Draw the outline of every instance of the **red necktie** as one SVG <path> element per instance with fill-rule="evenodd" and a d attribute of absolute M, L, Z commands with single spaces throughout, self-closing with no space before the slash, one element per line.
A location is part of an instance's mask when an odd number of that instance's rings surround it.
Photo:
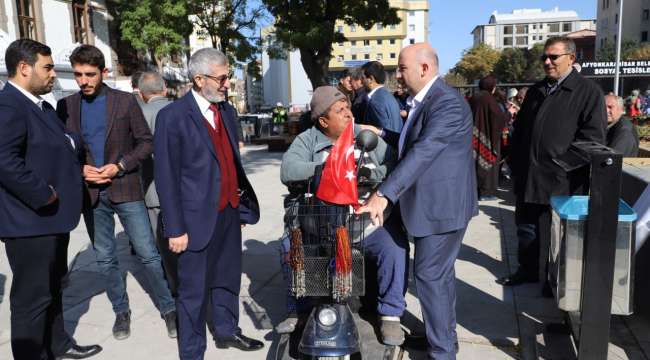
<path fill-rule="evenodd" d="M 220 129 L 221 118 L 219 110 L 217 104 L 213 103 L 211 103 L 209 108 L 213 113 L 214 128 L 217 133 L 221 130 Z"/>

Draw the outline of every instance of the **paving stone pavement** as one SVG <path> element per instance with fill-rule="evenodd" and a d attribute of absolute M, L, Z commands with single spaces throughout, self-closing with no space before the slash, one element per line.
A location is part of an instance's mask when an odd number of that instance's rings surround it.
<path fill-rule="evenodd" d="M 561 317 L 552 300 L 540 298 L 539 284 L 526 285 L 515 289 L 501 287 L 493 281 L 516 268 L 516 242 L 512 198 L 504 190 L 497 201 L 481 202 L 479 215 L 471 221 L 456 264 L 457 286 L 457 330 L 460 347 L 458 359 L 518 359 L 520 350 L 521 314 L 540 322 L 559 321 Z M 127 237 L 117 221 L 118 247 L 121 269 L 125 271 L 132 313 L 132 335 L 121 342 L 112 338 L 111 329 L 114 318 L 110 303 L 104 292 L 83 222 L 72 232 L 69 250 L 70 275 L 64 293 L 66 328 L 80 344 L 100 343 L 104 349 L 95 359 L 178 359 L 176 341 L 167 337 L 164 324 L 149 295 L 142 267 L 130 251 Z M 282 232 L 283 196 L 286 192 L 279 179 L 281 154 L 268 152 L 264 146 L 247 146 L 243 153 L 245 167 L 261 203 L 262 216 L 259 224 L 243 229 L 243 266 L 240 315 L 240 325 L 246 335 L 263 340 L 266 348 L 258 352 L 246 353 L 234 350 L 218 350 L 209 340 L 205 359 L 273 359 L 277 339 L 272 329 L 284 316 L 284 287 L 278 256 L 278 239 Z M 611 359 L 646 359 L 644 348 L 650 347 L 650 337 L 633 335 L 650 329 L 644 320 L 615 318 Z M 0 359 L 11 359 L 9 296 L 11 276 L 4 249 L 0 249 Z M 407 311 L 402 322 L 411 333 L 422 333 L 421 312 L 413 285 L 407 295 Z M 546 359 L 564 359 L 568 354 L 553 352 L 544 342 L 549 339 L 539 338 Z M 405 351 L 403 359 L 426 359 L 425 353 Z"/>

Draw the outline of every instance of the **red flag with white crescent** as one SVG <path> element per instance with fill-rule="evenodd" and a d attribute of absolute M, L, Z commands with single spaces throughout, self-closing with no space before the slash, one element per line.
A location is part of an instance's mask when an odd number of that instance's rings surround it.
<path fill-rule="evenodd" d="M 358 197 L 356 175 L 356 165 L 354 157 L 354 137 L 353 122 L 350 121 L 334 145 L 327 159 L 316 195 L 319 199 L 333 204 L 358 206 Z"/>

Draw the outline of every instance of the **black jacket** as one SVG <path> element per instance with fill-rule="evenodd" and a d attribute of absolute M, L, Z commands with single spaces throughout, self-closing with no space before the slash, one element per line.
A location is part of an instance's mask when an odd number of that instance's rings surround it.
<path fill-rule="evenodd" d="M 586 79 L 573 70 L 552 94 L 546 96 L 546 80 L 540 81 L 530 88 L 515 122 L 512 144 L 511 164 L 515 182 L 515 194 L 526 203 L 549 204 L 551 195 L 567 195 L 572 192 L 573 184 L 570 177 L 552 160 L 567 152 L 573 141 L 593 141 L 605 144 L 606 114 L 603 93 L 595 83 Z"/>
<path fill-rule="evenodd" d="M 620 153 L 625 157 L 638 157 L 639 139 L 639 135 L 634 125 L 628 117 L 622 116 L 619 120 L 607 130 L 607 146 L 615 150 Z"/>

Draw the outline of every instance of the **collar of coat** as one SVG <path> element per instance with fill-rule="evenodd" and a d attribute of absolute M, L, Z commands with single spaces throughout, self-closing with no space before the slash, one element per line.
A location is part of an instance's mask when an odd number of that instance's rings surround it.
<path fill-rule="evenodd" d="M 582 76 L 573 68 L 570 73 L 566 78 L 566 79 L 559 84 L 559 87 L 569 90 L 574 90 L 577 86 L 579 82 L 579 78 Z M 543 95 L 547 92 L 545 90 L 547 82 L 547 79 L 538 82 L 535 86 Z"/>

